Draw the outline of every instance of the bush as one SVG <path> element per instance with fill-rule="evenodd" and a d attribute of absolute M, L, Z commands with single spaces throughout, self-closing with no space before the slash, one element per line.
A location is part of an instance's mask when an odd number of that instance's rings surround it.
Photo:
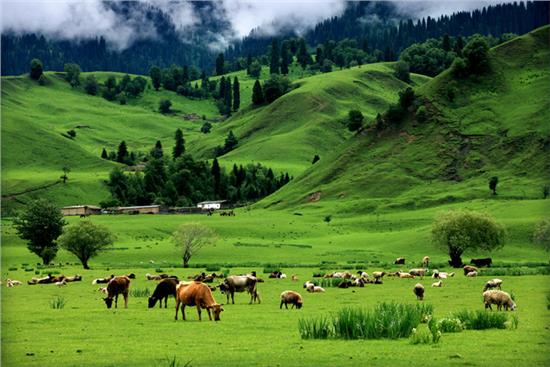
<path fill-rule="evenodd" d="M 90 75 L 86 77 L 84 84 L 84 88 L 86 92 L 90 95 L 96 95 L 98 91 L 99 86 L 97 81 L 95 77 L 92 75 Z"/>
<path fill-rule="evenodd" d="M 267 103 L 271 103 L 286 93 L 290 90 L 290 80 L 283 76 L 277 74 L 273 74 L 264 84 L 263 91 L 264 96 Z"/>
<path fill-rule="evenodd" d="M 394 76 L 400 80 L 404 82 L 409 83 L 410 81 L 410 77 L 409 64 L 404 61 L 400 61 L 395 64 L 395 69 Z"/>
<path fill-rule="evenodd" d="M 463 49 L 462 53 L 466 60 L 466 64 L 469 72 L 473 74 L 481 74 L 485 72 L 489 69 L 489 59 L 488 55 L 489 47 L 485 38 L 478 34 L 473 36 Z"/>
<path fill-rule="evenodd" d="M 210 122 L 205 122 L 202 126 L 200 131 L 205 134 L 209 133 L 211 130 L 212 126 Z"/>
<path fill-rule="evenodd" d="M 50 307 L 53 309 L 63 309 L 66 304 L 66 301 L 64 297 L 60 296 L 55 296 L 50 303 Z"/>
<path fill-rule="evenodd" d="M 74 129 L 70 129 L 72 130 L 67 131 L 67 135 L 72 138 L 75 138 L 76 136 L 76 131 Z"/>
<path fill-rule="evenodd" d="M 162 113 L 166 113 L 170 112 L 170 108 L 172 105 L 171 101 L 166 99 L 161 99 L 159 103 L 159 111 Z"/>
<path fill-rule="evenodd" d="M 411 334 L 409 338 L 409 342 L 414 345 L 419 344 L 428 344 L 432 343 L 432 334 L 429 328 L 425 327 L 421 327 L 417 328 L 413 328 Z"/>
<path fill-rule="evenodd" d="M 474 311 L 462 310 L 464 311 L 457 312 L 454 316 L 460 320 L 463 324 L 466 329 L 479 330 L 487 329 L 491 328 L 504 329 L 506 328 L 506 322 L 508 321 L 508 317 L 506 313 L 498 312 L 489 312 L 484 310 L 480 310 Z"/>
<path fill-rule="evenodd" d="M 47 79 L 44 74 L 41 74 L 39 78 L 38 79 L 38 83 L 40 86 L 44 86 L 47 82 Z"/>
<path fill-rule="evenodd" d="M 383 338 L 394 339 L 410 336 L 414 328 L 433 313 L 433 307 L 428 304 L 412 304 L 382 303 L 369 311 L 357 308 L 344 308 L 328 317 L 322 316 L 320 318 L 300 319 L 298 325 L 300 334 L 303 339 L 325 339 L 329 338 L 340 339 L 378 339 Z"/>
<path fill-rule="evenodd" d="M 550 219 L 544 219 L 539 222 L 535 227 L 533 234 L 533 241 L 538 244 L 542 245 L 547 251 L 550 251 Z"/>
<path fill-rule="evenodd" d="M 39 79 L 43 74 L 43 65 L 40 59 L 34 59 L 31 61 L 30 70 L 30 77 L 35 80 L 39 80 Z"/>
<path fill-rule="evenodd" d="M 416 114 L 416 118 L 419 123 L 423 123 L 427 121 L 428 117 L 427 116 L 427 111 L 425 107 L 423 106 L 421 106 L 417 109 Z"/>
<path fill-rule="evenodd" d="M 217 265 L 210 265 L 206 267 L 206 271 L 209 272 L 216 272 L 220 270 L 221 268 L 221 266 Z"/>
<path fill-rule="evenodd" d="M 458 78 L 462 78 L 466 77 L 468 73 L 466 61 L 463 58 L 457 57 L 453 62 L 451 66 L 451 74 L 456 77 Z"/>
<path fill-rule="evenodd" d="M 362 125 L 364 118 L 363 114 L 360 111 L 356 110 L 350 110 L 348 114 L 348 121 L 347 126 L 350 132 L 351 131 L 355 131 L 359 130 L 362 126 Z"/>
<path fill-rule="evenodd" d="M 465 328 L 460 320 L 461 319 L 449 317 L 447 318 L 443 318 L 439 320 L 438 321 L 438 327 L 441 332 L 446 333 L 460 332 Z"/>

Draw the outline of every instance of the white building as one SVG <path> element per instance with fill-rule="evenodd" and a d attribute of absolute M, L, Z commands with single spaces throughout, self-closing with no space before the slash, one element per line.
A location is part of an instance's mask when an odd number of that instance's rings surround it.
<path fill-rule="evenodd" d="M 197 207 L 202 209 L 205 210 L 213 210 L 220 209 L 223 203 L 224 203 L 228 200 L 220 200 L 216 201 L 207 201 L 199 202 L 197 205 Z"/>

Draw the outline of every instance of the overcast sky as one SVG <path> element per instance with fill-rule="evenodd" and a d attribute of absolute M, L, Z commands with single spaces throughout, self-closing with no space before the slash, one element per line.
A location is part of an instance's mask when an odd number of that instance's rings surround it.
<path fill-rule="evenodd" d="M 124 19 L 120 19 L 112 10 L 106 8 L 100 0 L 0 0 L 2 7 L 1 26 L 2 32 L 11 31 L 20 33 L 31 32 L 42 33 L 54 38 L 67 39 L 74 39 L 103 36 L 111 46 L 121 49 L 128 47 L 134 40 L 142 38 L 155 38 L 157 34 L 154 25 L 145 19 L 141 12 L 134 12 Z M 268 34 L 275 34 L 282 29 L 293 29 L 301 33 L 324 19 L 341 14 L 347 2 L 343 0 L 301 0 L 297 1 L 285 0 L 255 0 L 215 0 L 217 10 L 212 15 L 219 16 L 226 15 L 232 26 L 231 32 L 218 36 L 219 42 L 218 46 L 223 47 L 232 39 L 243 37 L 253 29 L 259 27 Z M 411 17 L 434 16 L 461 10 L 469 10 L 503 1 L 447 1 L 441 0 L 424 2 L 412 1 L 401 1 L 396 3 L 403 14 Z M 153 0 L 140 0 L 165 10 L 170 16 L 172 21 L 177 28 L 184 31 L 193 27 L 200 27 L 200 21 L 187 1 Z"/>

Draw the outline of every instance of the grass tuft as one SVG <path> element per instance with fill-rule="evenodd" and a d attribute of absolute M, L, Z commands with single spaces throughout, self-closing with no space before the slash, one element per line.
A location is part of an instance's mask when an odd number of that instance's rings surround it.
<path fill-rule="evenodd" d="M 151 294 L 151 292 L 149 288 L 135 288 L 131 290 L 131 293 L 132 297 L 138 297 L 136 298 L 145 297 L 149 297 Z"/>
<path fill-rule="evenodd" d="M 439 320 L 438 319 L 438 324 L 439 330 L 443 333 L 448 333 L 459 332 L 463 331 L 464 327 L 460 319 L 451 317 L 447 317 L 449 318 L 443 318 Z"/>
<path fill-rule="evenodd" d="M 489 328 L 506 329 L 506 322 L 508 321 L 508 317 L 506 313 L 498 312 L 491 312 L 483 310 L 472 311 L 464 310 L 459 312 L 455 313 L 455 317 L 459 319 L 464 325 L 466 329 L 478 330 L 491 329 Z"/>
<path fill-rule="evenodd" d="M 63 309 L 67 303 L 65 298 L 62 296 L 55 296 L 50 302 L 50 307 L 53 309 Z"/>

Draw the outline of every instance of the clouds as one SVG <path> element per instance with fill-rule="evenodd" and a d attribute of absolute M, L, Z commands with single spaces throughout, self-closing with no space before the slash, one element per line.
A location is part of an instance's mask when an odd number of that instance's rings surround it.
<path fill-rule="evenodd" d="M 341 14 L 348 4 L 345 0 L 220 0 L 207 3 L 195 3 L 184 0 L 142 0 L 130 6 L 124 3 L 115 1 L 111 2 L 96 0 L 0 0 L 2 7 L 2 32 L 11 31 L 19 34 L 32 32 L 44 34 L 50 37 L 69 40 L 104 37 L 110 47 L 120 50 L 127 48 L 138 39 L 154 39 L 158 37 L 159 31 L 151 17 L 146 14 L 153 7 L 163 11 L 184 41 L 198 31 L 202 31 L 211 47 L 220 50 L 228 46 L 230 42 L 248 35 L 252 29 L 258 29 L 258 34 L 273 35 L 286 31 L 293 31 L 298 34 L 303 33 L 322 20 Z M 426 2 L 408 1 L 395 2 L 398 11 L 405 16 L 435 16 L 461 10 L 469 10 L 502 1 L 430 1 Z M 225 26 L 215 30 L 203 29 L 211 20 L 222 22 Z"/>

